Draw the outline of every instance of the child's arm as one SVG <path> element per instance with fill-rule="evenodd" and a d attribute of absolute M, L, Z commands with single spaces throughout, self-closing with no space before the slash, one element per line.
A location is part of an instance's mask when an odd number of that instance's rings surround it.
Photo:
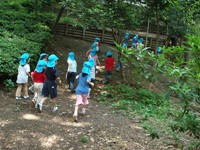
<path fill-rule="evenodd" d="M 34 78 L 33 75 L 34 77 L 34 72 L 31 72 L 31 78 L 34 83 Z"/>
<path fill-rule="evenodd" d="M 92 50 L 88 50 L 86 53 L 86 58 L 88 58 L 91 51 Z"/>
<path fill-rule="evenodd" d="M 88 81 L 86 81 L 89 85 L 94 86 L 94 83 L 87 80 Z"/>

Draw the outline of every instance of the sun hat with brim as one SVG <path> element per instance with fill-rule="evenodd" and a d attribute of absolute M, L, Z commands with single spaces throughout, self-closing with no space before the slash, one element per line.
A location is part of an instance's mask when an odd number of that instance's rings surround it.
<path fill-rule="evenodd" d="M 128 32 L 125 34 L 125 38 L 128 38 L 129 37 L 129 33 Z"/>
<path fill-rule="evenodd" d="M 141 38 L 139 39 L 139 43 L 141 43 L 145 40 L 142 38 Z"/>
<path fill-rule="evenodd" d="M 90 72 L 91 64 L 88 62 L 84 62 L 83 64 L 82 73 L 90 74 Z"/>
<path fill-rule="evenodd" d="M 93 43 L 91 47 L 93 49 L 97 49 L 97 43 Z"/>
<path fill-rule="evenodd" d="M 94 67 L 95 63 L 94 59 L 92 58 L 91 58 L 87 61 L 90 63 L 91 67 Z"/>
<path fill-rule="evenodd" d="M 97 49 L 95 48 L 93 49 L 92 50 L 90 53 L 91 56 L 95 56 L 97 52 Z"/>
<path fill-rule="evenodd" d="M 110 51 L 109 50 L 106 54 L 106 56 L 112 56 L 112 52 Z"/>
<path fill-rule="evenodd" d="M 68 60 L 74 60 L 75 55 L 74 52 L 69 52 L 68 56 Z"/>
<path fill-rule="evenodd" d="M 56 63 L 56 62 L 59 58 L 54 54 L 51 54 L 48 59 L 47 67 L 55 67 Z"/>
<path fill-rule="evenodd" d="M 27 61 L 28 57 L 29 59 L 29 54 L 27 53 L 23 53 L 25 54 L 22 54 L 20 58 L 20 63 L 19 61 L 20 65 L 25 65 Z"/>
<path fill-rule="evenodd" d="M 39 60 L 35 70 L 37 70 L 35 71 L 39 73 L 43 72 L 44 67 L 47 66 L 47 62 L 44 60 Z"/>
<path fill-rule="evenodd" d="M 100 38 L 96 37 L 94 40 L 94 42 L 96 42 L 100 41 Z"/>
<path fill-rule="evenodd" d="M 43 56 L 47 56 L 49 55 L 45 53 L 41 53 L 40 56 L 39 61 Z"/>

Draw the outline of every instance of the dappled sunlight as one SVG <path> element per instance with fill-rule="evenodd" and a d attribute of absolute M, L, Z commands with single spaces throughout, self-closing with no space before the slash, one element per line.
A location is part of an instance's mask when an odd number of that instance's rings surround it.
<path fill-rule="evenodd" d="M 3 127 L 6 125 L 13 123 L 13 121 L 11 121 L 8 119 L 6 120 L 0 120 L 0 126 Z"/>
<path fill-rule="evenodd" d="M 130 124 L 130 126 L 133 130 L 134 129 L 142 130 L 143 128 L 135 124 Z"/>
<path fill-rule="evenodd" d="M 78 127 L 82 127 L 91 126 L 92 124 L 88 122 L 85 122 L 77 123 L 69 121 L 70 122 L 62 122 L 59 124 L 66 126 Z"/>
<path fill-rule="evenodd" d="M 44 148 L 48 148 L 49 149 L 50 148 L 59 141 L 60 141 L 61 137 L 57 135 L 54 134 L 49 136 L 44 136 L 39 139 L 40 142 L 42 147 Z"/>
<path fill-rule="evenodd" d="M 39 120 L 41 118 L 33 114 L 25 114 L 21 117 L 24 119 L 29 120 Z"/>

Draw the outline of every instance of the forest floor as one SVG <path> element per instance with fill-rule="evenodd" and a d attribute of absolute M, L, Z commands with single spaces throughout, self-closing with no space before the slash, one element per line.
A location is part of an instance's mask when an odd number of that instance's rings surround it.
<path fill-rule="evenodd" d="M 32 95 L 30 94 L 30 100 L 15 100 L 15 92 L 16 88 L 10 92 L 6 92 L 0 89 L 1 108 L 0 106 L 0 150 L 8 149 L 23 150 L 100 150 L 143 150 L 176 149 L 171 146 L 167 146 L 160 140 L 151 140 L 146 133 L 139 122 L 135 119 L 131 119 L 121 114 L 113 112 L 111 107 L 100 103 L 96 100 L 104 85 L 102 83 L 102 74 L 101 69 L 102 69 L 106 51 L 110 50 L 110 46 L 105 44 L 101 44 L 101 51 L 99 55 L 101 63 L 100 71 L 97 76 L 94 89 L 92 91 L 92 95 L 89 101 L 90 103 L 87 109 L 85 116 L 78 116 L 78 123 L 73 122 L 72 117 L 76 98 L 75 94 L 70 93 L 67 89 L 65 77 L 67 65 L 67 56 L 69 51 L 74 51 L 78 65 L 78 74 L 82 68 L 82 64 L 86 59 L 85 55 L 92 43 L 72 38 L 56 37 L 55 40 L 54 49 L 49 49 L 48 54 L 55 53 L 59 56 L 58 66 L 62 80 L 62 84 L 58 88 L 58 95 L 57 102 L 59 110 L 55 113 L 50 112 L 50 100 L 46 100 L 42 114 L 37 113 L 36 109 L 32 107 L 31 102 Z M 117 72 L 115 72 L 116 80 L 119 78 Z"/>

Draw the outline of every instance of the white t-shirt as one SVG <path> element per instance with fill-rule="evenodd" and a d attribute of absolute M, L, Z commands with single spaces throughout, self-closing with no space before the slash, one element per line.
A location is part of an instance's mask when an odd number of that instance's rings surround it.
<path fill-rule="evenodd" d="M 18 70 L 18 74 L 16 83 L 28 83 L 28 74 L 30 71 L 30 65 L 29 64 L 25 64 L 24 66 L 19 65 Z"/>
<path fill-rule="evenodd" d="M 66 71 L 71 72 L 77 72 L 77 65 L 76 60 L 68 60 L 70 59 L 67 60 L 68 64 L 68 70 Z"/>

